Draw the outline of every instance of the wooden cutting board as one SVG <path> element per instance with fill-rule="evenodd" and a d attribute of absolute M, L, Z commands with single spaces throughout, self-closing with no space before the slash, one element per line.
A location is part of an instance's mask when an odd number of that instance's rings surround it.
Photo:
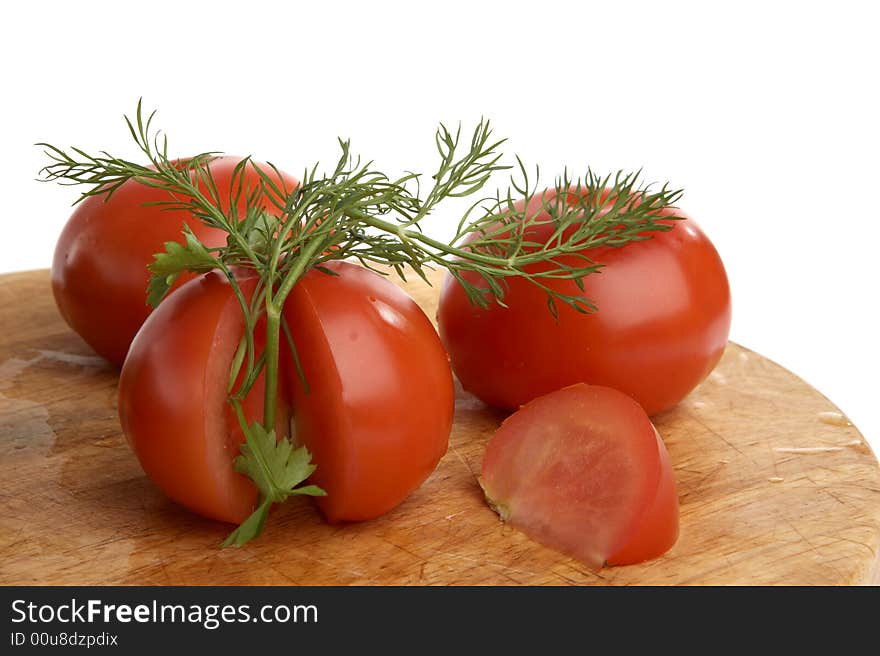
<path fill-rule="evenodd" d="M 880 467 L 861 435 L 827 399 L 789 372 L 749 350 L 731 343 L 715 372 L 680 406 L 654 419 L 668 447 L 677 475 L 681 508 L 681 536 L 666 556 L 644 564 L 592 572 L 581 564 L 537 544 L 501 522 L 485 504 L 475 478 L 486 442 L 503 417 L 459 389 L 456 419 L 447 454 L 429 480 L 395 511 L 371 523 L 327 526 L 307 499 L 292 500 L 272 515 L 266 535 L 244 549 L 217 549 L 230 527 L 197 517 L 169 502 L 142 473 L 120 431 L 116 411 L 117 372 L 97 356 L 62 322 L 52 301 L 47 271 L 0 276 L 0 584 L 847 584 L 880 582 Z M 407 288 L 433 317 L 437 291 L 411 282 Z"/>

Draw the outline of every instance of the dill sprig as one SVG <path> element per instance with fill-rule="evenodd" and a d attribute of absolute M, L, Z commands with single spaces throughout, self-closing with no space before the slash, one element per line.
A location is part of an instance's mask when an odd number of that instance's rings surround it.
<path fill-rule="evenodd" d="M 269 506 L 294 494 L 322 494 L 316 486 L 297 486 L 313 471 L 307 456 L 284 439 L 274 440 L 280 338 L 291 339 L 281 313 L 285 300 L 298 281 L 312 268 L 331 273 L 323 266 L 332 260 L 351 259 L 384 275 L 391 269 L 404 278 L 408 269 L 427 281 L 426 269 L 443 267 L 459 282 L 472 302 L 483 307 L 493 302 L 503 304 L 508 280 L 522 278 L 546 291 L 549 311 L 555 315 L 560 302 L 584 313 L 598 310 L 583 293 L 562 293 L 551 285 L 553 280 L 571 280 L 583 292 L 583 278 L 602 267 L 589 256 L 589 250 L 603 245 L 617 247 L 649 238 L 651 232 L 669 230 L 669 211 L 682 194 L 664 185 L 658 191 L 640 181 L 640 173 L 619 173 L 602 177 L 590 171 L 575 179 L 565 172 L 546 193 L 539 188 L 539 169 L 532 177 L 518 156 L 515 167 L 502 163 L 504 139 L 495 139 L 489 120 L 480 120 L 469 139 L 441 124 L 434 136 L 440 162 L 423 191 L 422 175 L 410 172 L 394 178 L 351 155 L 350 142 L 339 139 L 341 154 L 332 171 L 320 174 L 318 165 L 304 171 L 300 185 L 291 189 L 279 185 L 280 173 L 271 163 L 269 172 L 256 167 L 261 182 L 250 189 L 245 184 L 246 167 L 255 166 L 247 157 L 237 164 L 228 196 L 222 196 L 208 166 L 218 153 L 209 151 L 184 160 L 169 159 L 167 135 L 152 126 L 156 111 L 145 116 L 140 100 L 133 120 L 124 119 L 146 165 L 102 153 L 91 155 L 79 148 L 64 149 L 41 143 L 50 162 L 40 171 L 44 180 L 87 186 L 80 198 L 111 194 L 129 180 L 168 191 L 168 200 L 157 205 L 187 211 L 197 220 L 228 233 L 226 246 L 208 248 L 185 226 L 183 243 L 170 242 L 150 266 L 149 302 L 157 306 L 181 272 L 220 269 L 229 280 L 245 318 L 245 331 L 234 357 L 229 379 L 229 399 L 239 417 L 246 439 L 235 466 L 258 485 L 261 500 L 253 516 L 241 525 L 227 543 L 243 544 L 261 532 Z M 496 171 L 516 170 L 505 192 L 477 199 L 464 213 L 450 242 L 431 238 L 422 225 L 445 199 L 472 196 L 480 192 Z M 266 377 L 263 422 L 248 426 L 239 405 L 262 371 Z M 261 280 L 247 301 L 233 272 L 239 266 L 255 270 Z M 257 354 L 253 332 L 260 317 L 266 317 L 266 347 Z M 535 240 L 532 233 L 538 228 L 551 229 L 548 239 Z M 244 213 L 236 209 L 244 198 Z"/>

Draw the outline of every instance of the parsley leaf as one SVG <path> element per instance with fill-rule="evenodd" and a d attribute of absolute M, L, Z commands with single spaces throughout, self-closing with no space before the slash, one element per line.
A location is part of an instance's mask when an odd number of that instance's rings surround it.
<path fill-rule="evenodd" d="M 245 433 L 246 441 L 240 447 L 241 454 L 235 460 L 236 470 L 250 478 L 259 489 L 261 501 L 256 510 L 223 542 L 222 546 L 241 546 L 259 535 L 265 524 L 269 509 L 273 503 L 285 501 L 289 497 L 295 495 L 326 496 L 326 492 L 316 485 L 297 486 L 310 476 L 316 468 L 311 462 L 311 455 L 304 446 L 295 449 L 289 439 L 276 440 L 275 430 L 266 431 L 260 423 L 253 423 Z"/>
<path fill-rule="evenodd" d="M 165 243 L 165 252 L 154 254 L 154 261 L 148 266 L 151 276 L 148 286 L 148 292 L 147 303 L 153 307 L 157 307 L 182 272 L 187 271 L 202 273 L 207 272 L 217 267 L 219 262 L 186 226 L 184 232 L 185 244 L 171 241 Z"/>

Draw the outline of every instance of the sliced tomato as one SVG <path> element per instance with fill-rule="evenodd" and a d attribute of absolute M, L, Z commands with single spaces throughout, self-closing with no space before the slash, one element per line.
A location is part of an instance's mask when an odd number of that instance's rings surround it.
<path fill-rule="evenodd" d="M 375 518 L 398 505 L 431 474 L 447 448 L 454 410 L 454 392 L 450 366 L 435 329 L 416 303 L 391 281 L 360 266 L 345 262 L 332 262 L 326 266 L 335 276 L 313 269 L 293 289 L 284 310 L 307 386 L 303 385 L 292 357 L 284 369 L 293 389 L 294 442 L 308 446 L 317 468 L 310 480 L 328 493 L 315 500 L 328 521 L 354 521 Z"/>
<path fill-rule="evenodd" d="M 190 281 L 169 297 L 148 317 L 132 344 L 121 373 L 119 388 L 119 410 L 123 431 L 146 473 L 171 499 L 204 516 L 239 524 L 253 511 L 258 491 L 249 479 L 235 471 L 233 463 L 244 437 L 235 413 L 227 401 L 227 390 L 232 360 L 244 332 L 243 316 L 230 284 L 220 272 L 211 272 Z M 261 374 L 242 406 L 249 422 L 262 420 L 264 379 Z M 276 430 L 282 436 L 288 433 L 289 419 L 285 390 L 280 388 Z M 249 300 L 256 284 L 256 277 L 239 280 L 243 292 Z M 259 325 L 254 335 L 258 352 L 262 350 L 265 330 Z"/>
<path fill-rule="evenodd" d="M 673 546 L 678 534 L 678 506 L 674 476 L 666 448 L 643 409 L 629 396 L 611 388 L 578 384 L 538 397 L 507 418 L 488 444 L 483 463 L 480 481 L 489 502 L 504 520 L 518 527 L 535 540 L 598 568 L 605 564 L 630 564 L 659 556 Z"/>
<path fill-rule="evenodd" d="M 329 521 L 362 520 L 378 516 L 397 506 L 430 475 L 446 450 L 452 422 L 454 399 L 451 370 L 435 330 L 419 307 L 397 285 L 359 266 L 339 261 L 326 266 L 337 275 L 313 271 L 295 286 L 283 311 L 294 341 L 299 365 L 289 348 L 283 347 L 276 432 L 286 436 L 290 427 L 290 400 L 295 407 L 294 442 L 307 445 L 318 468 L 310 480 L 328 493 L 317 502 Z M 230 366 L 244 329 L 240 308 L 226 279 L 216 271 L 186 283 L 149 316 L 133 342 L 120 378 L 119 408 L 123 429 L 146 473 L 171 499 L 204 516 L 237 524 L 252 512 L 258 494 L 252 483 L 233 469 L 244 436 L 226 399 Z M 243 405 L 248 422 L 261 420 L 265 381 L 260 376 Z M 252 295 L 257 279 L 248 277 L 239 281 L 246 298 Z M 264 327 L 258 324 L 255 334 L 257 351 L 263 350 Z M 301 367 L 307 386 L 296 372 Z"/>

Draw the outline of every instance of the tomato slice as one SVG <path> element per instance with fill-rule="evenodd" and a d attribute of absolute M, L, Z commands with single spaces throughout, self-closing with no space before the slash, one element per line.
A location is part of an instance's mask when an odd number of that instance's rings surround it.
<path fill-rule="evenodd" d="M 535 399 L 510 416 L 491 439 L 484 457 L 480 481 L 490 504 L 502 517 L 537 541 L 561 551 L 597 568 L 605 564 L 630 564 L 661 555 L 673 545 L 678 535 L 678 506 L 674 476 L 665 446 L 642 408 L 626 394 L 606 387 L 577 384 Z"/>
<path fill-rule="evenodd" d="M 332 262 L 325 265 L 334 275 L 312 270 L 295 287 L 287 301 L 284 312 L 308 388 L 303 385 L 292 360 L 284 369 L 293 390 L 294 442 L 308 446 L 317 468 L 310 481 L 322 487 L 328 494 L 315 500 L 328 521 L 357 521 L 375 518 L 398 505 L 431 474 L 447 448 L 454 410 L 454 390 L 450 367 L 436 331 L 417 304 L 396 285 L 363 267 L 348 262 Z"/>
<path fill-rule="evenodd" d="M 253 511 L 258 491 L 250 480 L 235 471 L 233 464 L 244 436 L 236 417 L 227 401 L 227 388 L 232 359 L 244 332 L 244 323 L 240 307 L 226 278 L 220 272 L 211 272 L 188 282 L 171 295 L 149 316 L 133 341 L 121 373 L 119 388 L 119 410 L 123 431 L 146 473 L 171 499 L 204 516 L 239 524 Z M 261 374 L 242 406 L 249 422 L 261 420 L 264 394 L 264 378 Z M 284 389 L 280 389 L 276 431 L 284 436 L 288 433 L 289 417 Z M 243 294 L 249 299 L 256 285 L 256 277 L 239 280 Z M 256 349 L 262 351 L 265 330 L 259 325 L 255 332 Z"/>

